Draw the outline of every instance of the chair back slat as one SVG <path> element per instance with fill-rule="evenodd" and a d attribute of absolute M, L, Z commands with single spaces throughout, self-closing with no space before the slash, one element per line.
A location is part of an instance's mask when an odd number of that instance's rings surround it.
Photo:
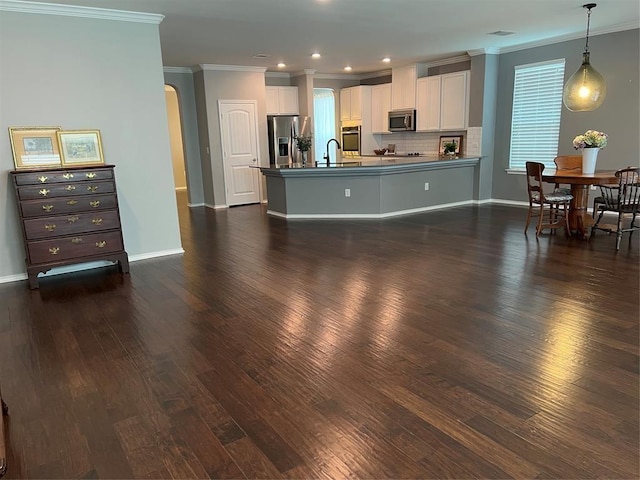
<path fill-rule="evenodd" d="M 542 173 L 545 167 L 544 164 L 536 162 L 526 162 L 527 184 L 530 202 L 533 201 L 544 201 L 544 195 L 542 185 Z M 531 196 L 536 191 L 539 199 L 535 199 L 536 195 Z"/>
<path fill-rule="evenodd" d="M 582 155 L 565 155 L 563 156 L 558 156 L 554 158 L 554 162 L 558 170 L 563 170 L 582 171 Z"/>
<path fill-rule="evenodd" d="M 617 171 L 616 175 L 619 179 L 618 197 L 617 201 L 623 210 L 628 213 L 637 212 L 640 204 L 640 181 L 637 167 L 629 167 Z"/>

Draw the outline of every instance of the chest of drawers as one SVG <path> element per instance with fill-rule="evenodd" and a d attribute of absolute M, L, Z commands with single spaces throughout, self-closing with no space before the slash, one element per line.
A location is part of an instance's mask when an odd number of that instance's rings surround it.
<path fill-rule="evenodd" d="M 116 261 L 121 272 L 129 272 L 128 256 L 124 248 L 115 182 L 114 166 L 106 166 L 20 171 L 10 172 L 16 194 L 26 254 L 27 271 L 30 288 L 38 288 L 38 274 L 59 266 L 101 260 Z"/>

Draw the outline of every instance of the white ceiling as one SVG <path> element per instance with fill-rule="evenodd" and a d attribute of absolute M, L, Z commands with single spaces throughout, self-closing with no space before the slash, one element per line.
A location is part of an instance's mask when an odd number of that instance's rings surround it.
<path fill-rule="evenodd" d="M 496 52 L 513 50 L 519 46 L 552 43 L 551 39 L 585 38 L 587 15 L 581 0 L 289 0 L 46 0 L 38 3 L 54 3 L 162 14 L 165 18 L 160 25 L 163 65 L 175 67 L 189 67 L 200 64 L 240 65 L 265 67 L 270 71 L 300 72 L 304 69 L 314 69 L 316 73 L 333 74 L 344 73 L 344 65 L 353 66 L 352 74 L 364 74 L 410 63 L 435 61 L 483 49 Z M 597 34 L 640 27 L 640 2 L 636 0 L 601 0 L 592 12 L 590 46 L 592 50 L 597 46 Z M 497 36 L 488 34 L 498 30 L 516 32 L 508 36 Z M 309 57 L 315 50 L 323 55 L 318 61 Z M 393 58 L 391 64 L 382 64 L 381 59 L 386 56 Z M 282 60 L 288 65 L 284 70 L 275 66 Z M 252 58 L 256 54 L 270 55 L 266 59 Z M 582 51 L 576 51 L 577 63 Z"/>

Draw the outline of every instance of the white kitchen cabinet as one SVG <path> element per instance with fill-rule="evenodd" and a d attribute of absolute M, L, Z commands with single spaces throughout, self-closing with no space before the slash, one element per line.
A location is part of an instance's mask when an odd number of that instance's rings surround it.
<path fill-rule="evenodd" d="M 388 113 L 391 109 L 391 103 L 392 93 L 391 84 L 387 83 L 387 84 L 376 85 L 371 88 L 371 99 L 372 129 L 373 133 L 389 133 L 388 128 Z"/>
<path fill-rule="evenodd" d="M 392 110 L 409 109 L 416 109 L 416 93 L 417 65 L 409 65 L 409 66 L 394 68 L 392 70 Z"/>
<path fill-rule="evenodd" d="M 340 115 L 341 121 L 347 121 L 362 120 L 362 94 L 363 86 L 357 86 L 340 89 Z"/>
<path fill-rule="evenodd" d="M 424 77 L 417 80 L 417 87 L 416 96 L 417 100 L 416 117 L 416 130 L 420 131 L 433 130 L 440 130 L 441 77 L 439 76 L 433 76 L 431 77 Z"/>
<path fill-rule="evenodd" d="M 266 109 L 268 115 L 299 115 L 298 92 L 298 87 L 294 86 L 266 86 Z"/>
<path fill-rule="evenodd" d="M 469 71 L 463 71 L 417 79 L 417 121 L 416 126 L 418 131 L 439 130 L 459 130 L 466 129 L 468 125 L 469 85 Z"/>

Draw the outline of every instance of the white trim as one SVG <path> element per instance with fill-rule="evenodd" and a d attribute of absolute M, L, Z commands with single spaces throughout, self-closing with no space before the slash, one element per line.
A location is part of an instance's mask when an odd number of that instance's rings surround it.
<path fill-rule="evenodd" d="M 227 65 L 205 64 L 201 64 L 196 67 L 200 70 L 205 71 L 228 71 L 243 72 L 247 72 L 266 73 L 266 67 L 245 66 L 237 65 Z"/>
<path fill-rule="evenodd" d="M 11 275 L 0 277 L 0 284 L 4 283 L 8 283 L 20 281 L 29 279 L 27 273 L 22 273 L 20 274 Z"/>
<path fill-rule="evenodd" d="M 384 213 L 364 214 L 284 214 L 280 212 L 276 212 L 271 210 L 267 210 L 267 214 L 277 216 L 288 219 L 380 219 L 425 212 L 475 204 L 480 202 L 472 199 L 467 201 L 455 202 L 433 206 L 422 207 L 398 211 Z"/>
<path fill-rule="evenodd" d="M 500 48 L 496 47 L 485 47 L 483 48 L 471 50 L 467 52 L 470 57 L 474 56 L 492 54 L 500 54 Z"/>
<path fill-rule="evenodd" d="M 585 31 L 574 33 L 543 39 L 535 41 L 498 49 L 500 54 L 509 53 L 537 47 L 555 44 L 578 39 L 585 39 Z M 623 31 L 630 30 L 638 28 L 638 22 L 631 22 L 630 23 L 620 24 L 597 30 L 590 30 L 589 35 L 590 38 L 595 36 Z"/>
<path fill-rule="evenodd" d="M 291 76 L 297 77 L 296 76 L 310 75 L 314 75 L 316 71 L 315 69 L 305 69 L 302 71 L 300 71 L 292 73 Z"/>
<path fill-rule="evenodd" d="M 189 208 L 200 207 L 204 207 L 205 205 L 205 203 L 203 202 L 201 203 L 187 203 L 187 205 Z"/>
<path fill-rule="evenodd" d="M 366 79 L 376 78 L 379 77 L 392 75 L 392 70 L 390 69 L 387 69 L 383 70 L 370 73 L 366 73 L 359 76 L 361 80 Z"/>
<path fill-rule="evenodd" d="M 518 71 L 520 70 L 527 69 L 535 67 L 539 67 L 547 65 L 553 65 L 562 63 L 564 64 L 567 60 L 564 58 L 557 58 L 559 59 L 547 60 L 543 61 L 524 64 L 514 66 L 514 71 Z"/>
<path fill-rule="evenodd" d="M 507 168 L 506 170 L 505 168 L 505 172 L 510 175 L 524 175 L 526 174 L 526 170 L 522 169 L 515 169 Z"/>
<path fill-rule="evenodd" d="M 0 0 L 0 11 L 8 11 L 12 12 L 67 16 L 131 22 L 153 24 L 159 25 L 165 17 L 164 15 L 148 13 L 89 7 L 46 3 L 39 3 L 20 0 Z"/>
<path fill-rule="evenodd" d="M 143 254 L 131 255 L 129 257 L 129 261 L 132 262 L 156 258 L 173 255 L 181 255 L 185 253 L 184 248 L 175 249 L 160 251 L 152 252 Z"/>
<path fill-rule="evenodd" d="M 495 204 L 499 204 L 511 206 L 523 207 L 527 208 L 529 207 L 529 203 L 525 201 L 518 201 L 503 199 L 492 199 L 491 198 L 490 203 Z"/>
<path fill-rule="evenodd" d="M 313 77 L 316 79 L 325 79 L 346 80 L 359 80 L 362 78 L 358 75 L 342 74 L 317 74 Z"/>
<path fill-rule="evenodd" d="M 224 204 L 222 205 L 213 205 L 206 203 L 203 205 L 207 208 L 214 209 L 214 210 L 223 209 L 229 208 L 229 206 Z"/>
<path fill-rule="evenodd" d="M 188 67 L 178 67 L 164 66 L 163 69 L 164 73 L 174 73 L 183 74 L 185 73 L 192 74 L 193 72 L 192 68 Z"/>

